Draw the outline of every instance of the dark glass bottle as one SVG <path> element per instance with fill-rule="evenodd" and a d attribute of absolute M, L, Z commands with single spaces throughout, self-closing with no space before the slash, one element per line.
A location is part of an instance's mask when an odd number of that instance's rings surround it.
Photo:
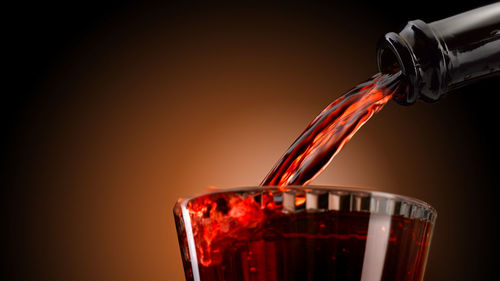
<path fill-rule="evenodd" d="M 382 73 L 387 73 L 401 70 L 407 79 L 409 87 L 405 94 L 395 97 L 396 101 L 403 104 L 413 104 L 418 98 L 430 102 L 435 101 L 448 92 L 477 80 L 500 75 L 500 2 L 492 4 L 427 24 L 420 20 L 410 21 L 399 34 L 391 32 L 387 34 L 380 40 L 377 50 L 377 61 L 379 69 Z"/>

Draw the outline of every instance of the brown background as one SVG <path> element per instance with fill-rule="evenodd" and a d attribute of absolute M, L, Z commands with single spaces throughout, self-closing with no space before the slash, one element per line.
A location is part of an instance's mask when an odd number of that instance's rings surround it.
<path fill-rule="evenodd" d="M 377 71 L 374 52 L 377 39 L 386 32 L 400 30 L 408 20 L 418 18 L 429 22 L 481 5 L 423 1 L 406 6 L 401 3 L 268 2 L 246 3 L 134 4 L 128 3 L 89 3 L 29 5 L 6 10 L 15 17 L 8 24 L 11 67 L 7 78 L 9 86 L 2 107 L 4 131 L 3 172 L 6 185 L 8 280 L 184 280 L 172 213 L 176 199 L 202 193 L 212 186 L 219 188 L 256 185 L 307 124 L 330 102 Z M 408 108 L 391 103 L 362 128 L 314 184 L 361 186 L 417 197 L 434 205 L 440 212 L 425 280 L 491 280 L 496 258 L 493 249 L 498 246 L 493 225 L 498 223 L 498 184 L 496 139 L 493 132 L 498 128 L 493 96 L 498 93 L 499 81 L 490 80 L 462 89 L 435 104 L 418 103 Z"/>

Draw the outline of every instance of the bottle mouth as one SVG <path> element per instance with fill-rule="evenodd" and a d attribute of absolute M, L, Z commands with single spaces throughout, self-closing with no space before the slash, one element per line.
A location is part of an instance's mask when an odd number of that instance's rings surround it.
<path fill-rule="evenodd" d="M 384 74 L 394 74 L 400 71 L 402 72 L 402 79 L 406 79 L 409 85 L 408 90 L 402 92 L 398 95 L 394 96 L 394 100 L 403 105 L 410 105 L 416 102 L 418 95 L 412 86 L 416 84 L 416 71 L 410 50 L 403 38 L 394 32 L 387 33 L 379 42 L 377 49 L 377 63 L 380 72 Z"/>
<path fill-rule="evenodd" d="M 379 58 L 379 64 L 380 72 L 384 74 L 394 74 L 402 70 L 401 62 L 400 62 L 398 57 L 391 49 L 387 48 L 382 48 L 384 49 L 380 49 Z"/>

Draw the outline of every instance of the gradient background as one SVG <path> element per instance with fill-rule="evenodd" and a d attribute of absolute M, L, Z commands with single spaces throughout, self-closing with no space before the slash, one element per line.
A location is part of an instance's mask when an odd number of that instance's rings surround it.
<path fill-rule="evenodd" d="M 493 1 L 477 1 L 460 4 L 456 1 L 418 1 L 409 3 L 384 1 L 339 3 L 333 2 L 192 2 L 181 4 L 150 3 L 138 5 L 127 2 L 92 3 L 86 2 L 29 4 L 5 8 L 4 12 L 12 17 L 5 25 L 7 71 L 2 100 L 2 180 L 5 184 L 6 230 L 7 280 L 184 280 L 172 213 L 175 199 L 203 193 L 211 186 L 222 187 L 257 185 L 285 150 L 304 128 L 326 105 L 358 83 L 376 73 L 375 48 L 378 38 L 388 31 L 399 31 L 409 20 L 418 18 L 430 22 Z M 499 119 L 496 104 L 500 83 L 497 79 L 482 82 L 457 91 L 436 104 L 419 103 L 406 107 L 391 103 L 363 127 L 314 184 L 362 186 L 417 197 L 434 205 L 439 212 L 425 280 L 493 280 L 499 245 L 494 225 L 498 223 L 498 138 L 494 136 Z"/>

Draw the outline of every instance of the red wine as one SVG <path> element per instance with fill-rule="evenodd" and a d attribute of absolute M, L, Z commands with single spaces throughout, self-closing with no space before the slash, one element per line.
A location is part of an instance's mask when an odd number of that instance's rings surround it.
<path fill-rule="evenodd" d="M 406 89 L 400 78 L 402 73 L 398 72 L 394 74 L 377 74 L 366 82 L 359 85 L 336 100 L 325 108 L 310 124 L 279 160 L 260 185 L 267 186 L 306 185 L 325 168 L 333 158 L 351 138 L 362 125 L 366 122 L 388 102 L 397 92 Z"/>
<path fill-rule="evenodd" d="M 275 189 L 249 195 L 235 192 L 224 192 L 205 195 L 183 202 L 179 202 L 175 208 L 179 237 L 187 280 L 218 281 L 286 281 L 290 280 L 305 281 L 327 280 L 342 281 L 354 280 L 371 281 L 387 280 L 402 281 L 420 281 L 423 273 L 431 230 L 431 222 L 425 219 L 381 212 L 370 212 L 361 208 L 331 210 L 327 208 L 310 210 L 287 211 L 286 205 L 281 198 L 292 191 L 282 193 Z M 303 195 L 292 204 L 298 207 L 304 207 Z M 186 236 L 185 221 L 188 217 L 192 232 Z"/>

